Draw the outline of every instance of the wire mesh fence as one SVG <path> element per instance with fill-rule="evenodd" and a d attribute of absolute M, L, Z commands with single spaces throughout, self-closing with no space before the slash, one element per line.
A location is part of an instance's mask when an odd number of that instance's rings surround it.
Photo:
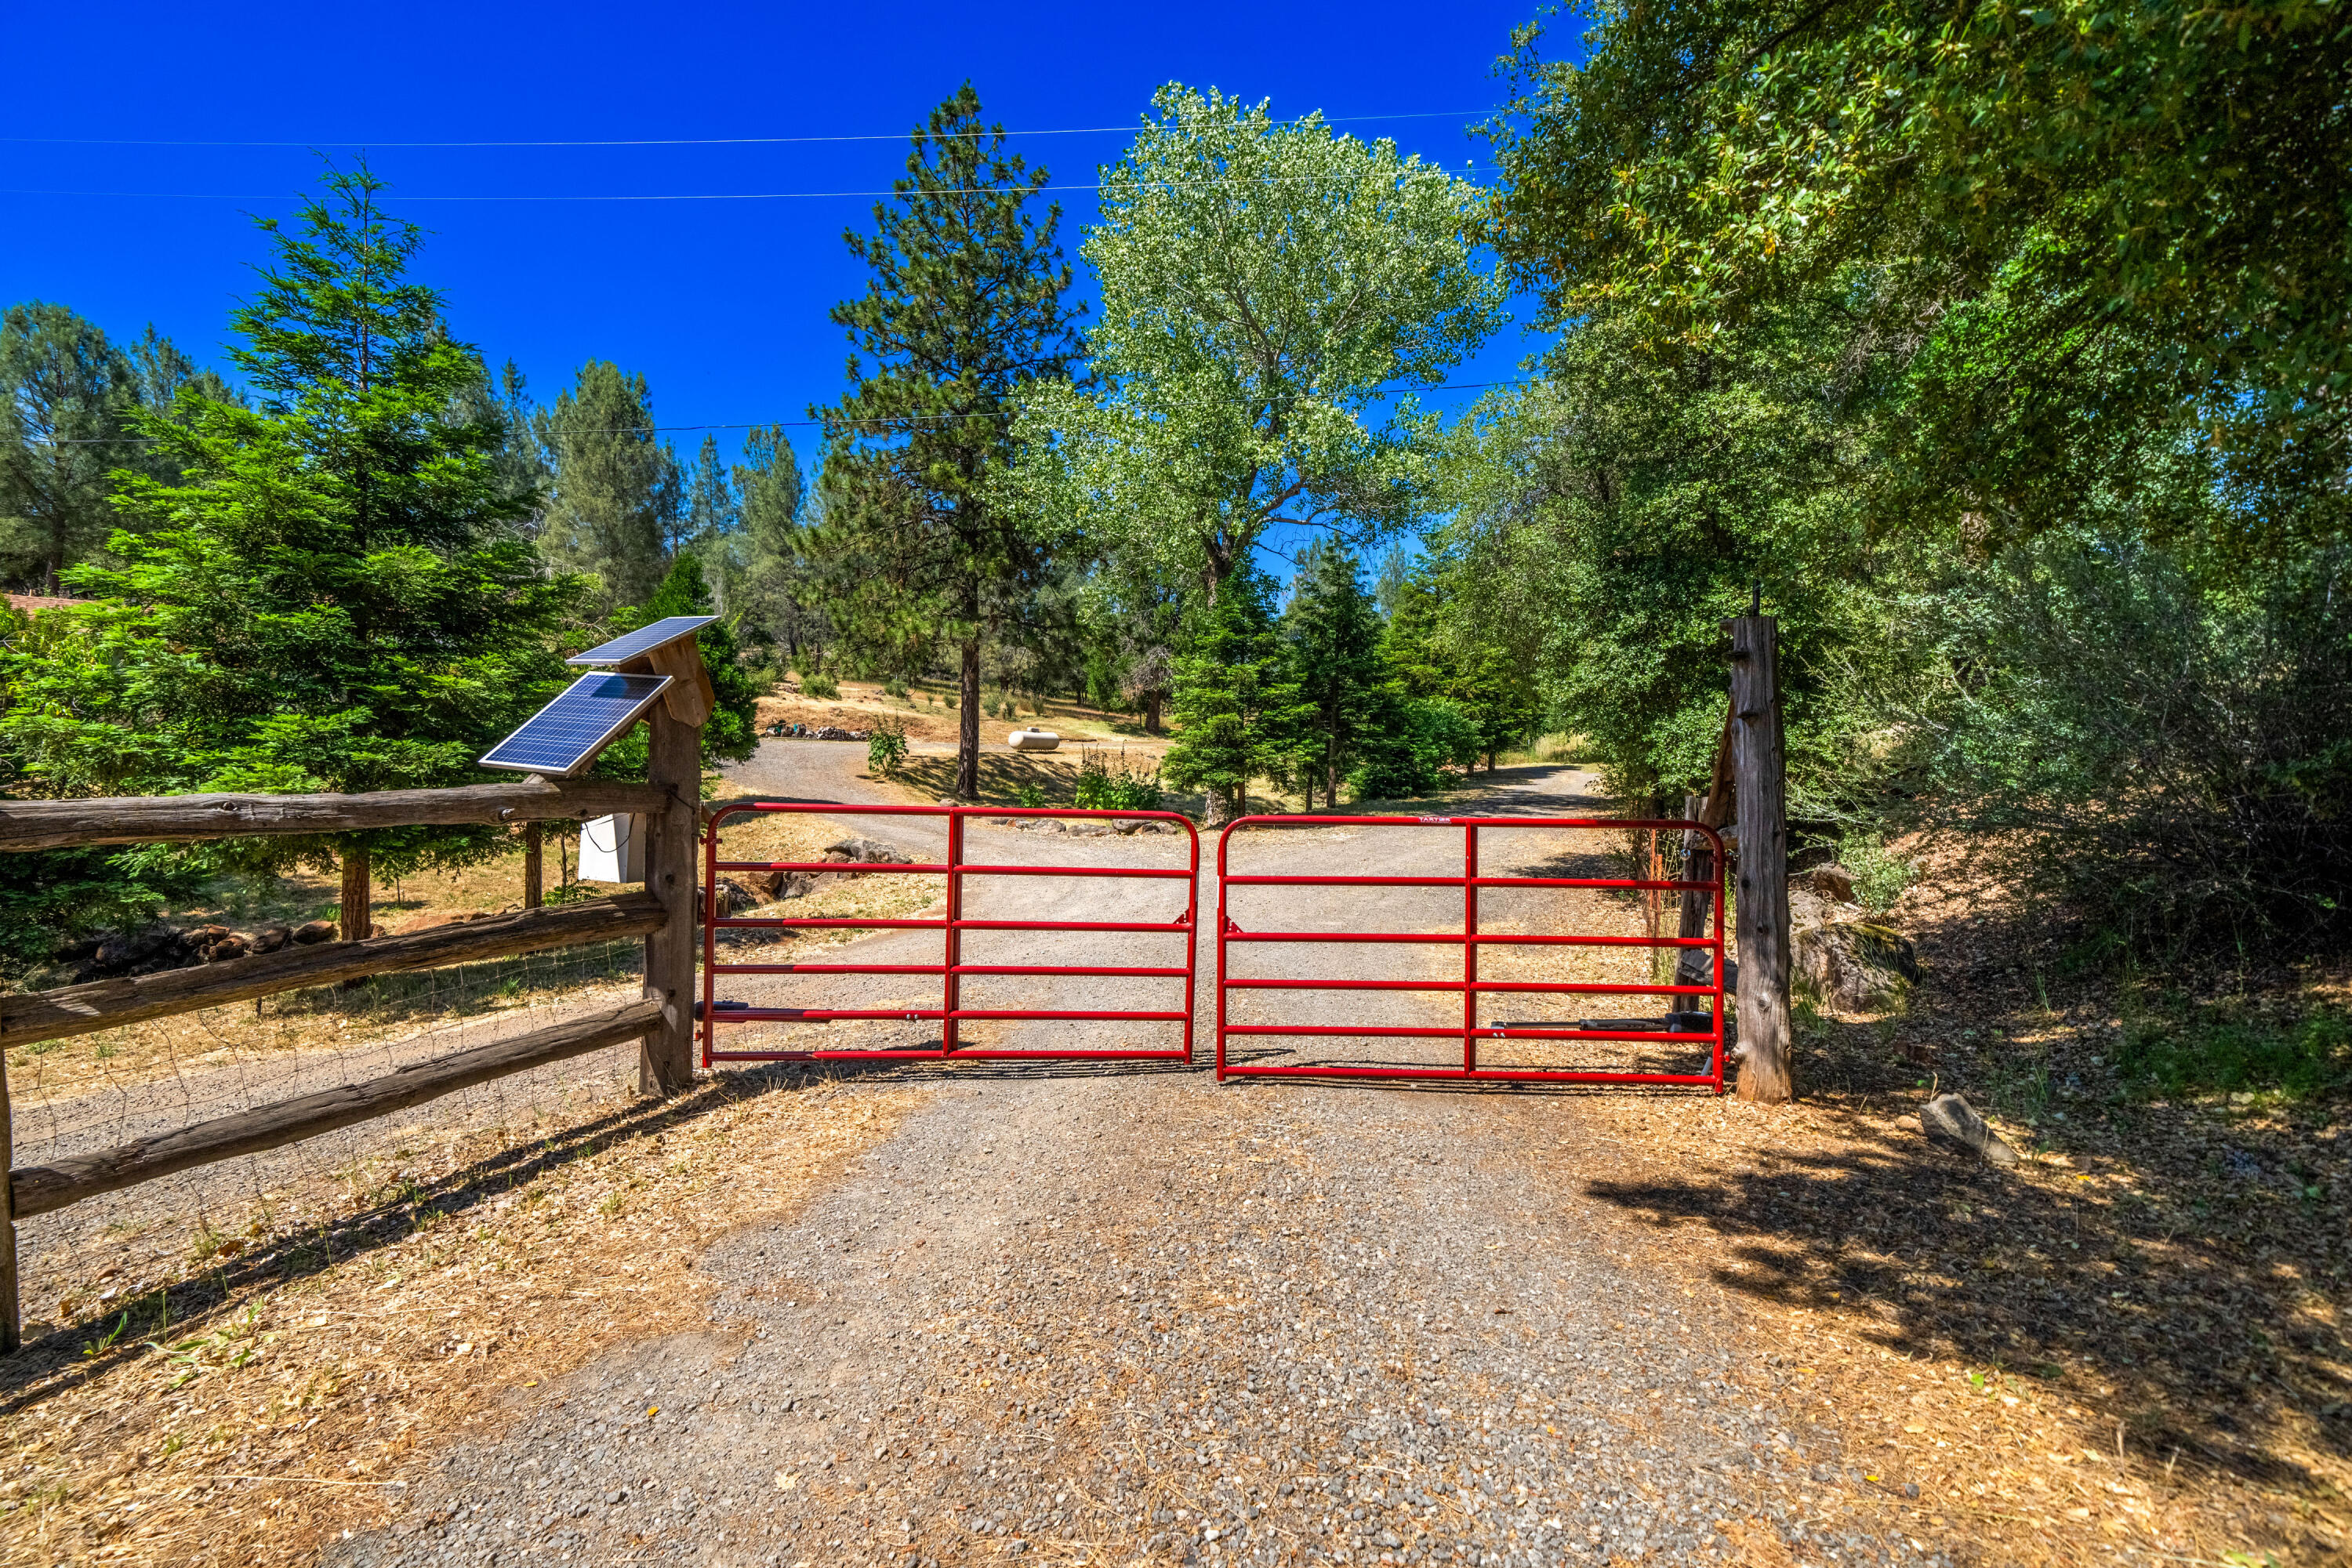
<path fill-rule="evenodd" d="M 642 987 L 644 942 L 628 940 L 536 952 L 498 960 L 394 973 L 23 1046 L 7 1052 L 15 1167 L 45 1165 L 319 1091 L 348 1087 L 456 1052 L 493 1044 L 636 995 Z M 483 1148 L 509 1145 L 582 1120 L 634 1092 L 638 1047 L 631 1042 L 478 1085 L 436 1100 L 278 1148 L 205 1165 L 18 1221 L 21 1291 L 28 1333 L 45 1322 L 70 1322 L 378 1200 L 386 1188 L 442 1172 Z"/>

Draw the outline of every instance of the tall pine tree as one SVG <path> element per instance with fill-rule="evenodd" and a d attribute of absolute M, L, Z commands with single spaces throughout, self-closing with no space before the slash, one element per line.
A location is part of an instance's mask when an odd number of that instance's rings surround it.
<path fill-rule="evenodd" d="M 1004 151 L 1003 127 L 983 127 L 979 99 L 969 82 L 915 131 L 907 177 L 894 184 L 895 202 L 875 207 L 876 233 L 845 237 L 874 275 L 867 292 L 832 311 L 856 348 L 847 365 L 852 389 L 837 406 L 820 410 L 830 447 L 821 480 L 824 516 L 810 542 L 824 566 L 829 612 L 838 632 L 902 666 L 914 645 L 934 639 L 952 650 L 961 679 L 956 796 L 976 799 L 982 645 L 1019 630 L 1050 574 L 1051 546 L 1017 510 L 998 504 L 993 494 L 1013 454 L 1008 426 L 1019 394 L 1033 382 L 1065 375 L 1076 353 L 1073 310 L 1064 298 L 1072 274 L 1057 246 L 1058 206 L 1034 216 L 1029 208 L 1046 179 Z"/>
<path fill-rule="evenodd" d="M 649 390 L 643 374 L 628 374 L 610 362 L 592 361 L 578 371 L 574 386 L 534 416 L 535 429 L 553 476 L 552 492 L 538 541 L 542 553 L 560 569 L 593 575 L 603 583 L 604 608 L 646 604 L 663 580 L 685 511 L 684 480 L 674 450 L 656 437 Z"/>
<path fill-rule="evenodd" d="M 457 416 L 487 373 L 477 353 L 446 335 L 435 291 L 404 278 L 420 233 L 382 212 L 383 184 L 362 167 L 331 173 L 289 229 L 263 219 L 276 253 L 254 298 L 233 313 L 234 357 L 259 397 L 250 408 L 183 391 L 172 418 L 142 416 L 139 427 L 178 472 L 176 480 L 134 479 L 116 500 L 129 524 L 110 543 L 121 563 L 69 570 L 66 581 L 100 602 L 68 612 L 75 636 L 54 639 L 44 658 L 0 656 L 0 762 L 25 788 L 48 794 L 161 794 L 197 790 L 358 791 L 454 784 L 479 778 L 472 760 L 562 679 L 556 643 L 584 585 L 546 574 L 514 523 L 523 508 L 494 472 L 498 422 Z M 463 861 L 498 849 L 496 830 L 438 829 L 239 841 L 236 862 L 259 869 L 342 858 L 346 936 L 365 935 L 370 857 L 396 868 Z"/>

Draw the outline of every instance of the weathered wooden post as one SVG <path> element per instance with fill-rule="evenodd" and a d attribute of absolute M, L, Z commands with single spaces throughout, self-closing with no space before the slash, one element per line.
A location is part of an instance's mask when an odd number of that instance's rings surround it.
<path fill-rule="evenodd" d="M 370 854 L 366 847 L 354 841 L 347 845 L 341 855 L 341 879 L 339 918 L 339 939 L 344 942 L 363 941 L 372 934 L 372 896 Z"/>
<path fill-rule="evenodd" d="M 1776 1104 L 1791 1099 L 1790 986 L 1791 964 L 1785 809 L 1785 758 L 1777 680 L 1777 622 L 1753 610 L 1730 621 L 1733 765 L 1739 829 L 1737 922 L 1739 970 L 1737 1014 L 1739 1028 L 1738 1094 L 1744 1099 Z"/>
<path fill-rule="evenodd" d="M 7 1084 L 5 1051 L 0 1051 L 0 1353 L 12 1352 L 20 1348 L 19 1275 L 15 1217 L 14 1183 L 9 1173 L 13 1167 L 13 1118 Z"/>
<path fill-rule="evenodd" d="M 538 821 L 526 824 L 524 837 L 524 884 L 522 904 L 525 909 L 543 908 L 544 898 L 543 879 L 543 837 L 541 826 Z"/>
<path fill-rule="evenodd" d="M 700 821 L 700 731 L 715 704 L 715 694 L 692 635 L 663 644 L 649 656 L 655 672 L 673 678 L 671 685 L 649 712 L 648 782 L 668 792 L 670 806 L 646 826 L 646 887 L 660 902 L 668 918 L 646 942 L 645 995 L 663 1005 L 663 1026 L 645 1037 L 641 1046 L 640 1090 L 648 1094 L 673 1095 L 691 1088 L 693 1066 L 693 1005 L 698 933 L 696 852 Z"/>

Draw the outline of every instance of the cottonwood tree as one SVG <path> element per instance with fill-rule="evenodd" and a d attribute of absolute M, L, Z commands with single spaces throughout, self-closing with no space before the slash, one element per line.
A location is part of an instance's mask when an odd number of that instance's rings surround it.
<path fill-rule="evenodd" d="M 851 389 L 836 406 L 819 408 L 829 447 L 820 482 L 823 513 L 806 545 L 824 568 L 827 610 L 838 634 L 902 667 L 912 647 L 931 640 L 952 650 L 961 674 L 960 733 L 954 795 L 977 798 L 982 646 L 1015 636 L 1053 573 L 1054 538 L 1044 521 L 1000 495 L 1014 448 L 1009 416 L 1029 385 L 1066 374 L 1077 348 L 1066 291 L 1072 275 L 1056 241 L 1059 209 L 1031 210 L 1047 178 L 1004 151 L 1002 126 L 983 126 L 980 100 L 968 83 L 914 132 L 907 177 L 895 183 L 893 201 L 874 207 L 875 232 L 845 237 L 873 274 L 867 292 L 831 312 L 857 349 L 847 364 Z"/>
<path fill-rule="evenodd" d="M 1370 533 L 1403 525 L 1418 514 L 1433 430 L 1406 403 L 1391 407 L 1380 389 L 1398 381 L 1435 384 L 1497 324 L 1503 290 L 1464 234 L 1480 202 L 1475 188 L 1393 148 L 1333 133 L 1317 116 L 1278 124 L 1266 108 L 1171 84 L 1124 159 L 1102 171 L 1101 217 L 1081 248 L 1101 279 L 1101 310 L 1086 341 L 1091 384 L 1051 384 L 1024 400 L 1021 491 L 1031 508 L 1088 528 L 1196 577 L 1213 598 L 1270 526 L 1287 521 Z"/>

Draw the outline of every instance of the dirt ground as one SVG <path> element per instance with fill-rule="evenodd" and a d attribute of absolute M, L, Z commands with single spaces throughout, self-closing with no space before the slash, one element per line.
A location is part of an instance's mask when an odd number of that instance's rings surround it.
<path fill-rule="evenodd" d="M 1806 1102 L 1779 1110 L 1682 1093 L 1413 1090 L 1235 1082 L 1159 1068 L 733 1070 L 675 1107 L 612 1103 L 520 1138 L 511 1125 L 373 1163 L 301 1235 L 269 1230 L 170 1294 L 81 1312 L 9 1371 L 0 1544 L 9 1562 L 253 1562 L 1136 1563 L 2333 1563 L 2347 1549 L 2346 1141 L 2336 1111 L 2270 1102 L 2118 1103 L 2096 1077 L 2115 999 L 2035 960 L 2037 931 L 1958 883 L 1914 895 L 1898 918 L 1921 935 L 1929 979 L 1906 1017 L 1805 1019 Z M 844 800 L 907 798 L 861 778 L 864 747 L 772 742 L 730 781 L 748 792 Z M 2004 1173 L 1929 1152 L 1917 1134 L 1918 1100 L 1957 1083 L 2030 1155 Z M 1434 829 L 1394 847 L 1297 837 L 1265 864 L 1431 866 L 1459 853 Z M 1181 840 L 1056 841 L 989 829 L 1003 860 L 1178 857 Z M 1592 809 L 1588 781 L 1530 768 L 1495 780 L 1498 810 Z M 1272 1038 L 1250 1048 L 1416 1055 L 1435 1044 Z M 1402 889 L 1378 910 L 1310 910 L 1321 920 L 1442 921 Z M 2020 1043 L 2043 1053 L 2040 1096 L 2001 1076 Z M 878 962 L 931 937 L 891 932 L 844 948 Z M 1207 1049 L 1212 889 L 1204 897 L 1199 1051 Z M 898 994 L 891 976 L 826 981 L 825 996 Z M 814 976 L 761 979 L 760 999 L 816 994 Z M 928 827 L 842 822 L 920 850 Z M 1593 905 L 1577 918 L 1638 927 L 1631 906 Z M 1023 909 L 1076 910 L 1032 878 Z M 1379 1017 L 1454 1003 L 1398 993 Z M 1570 852 L 1530 837 L 1529 865 Z"/>

